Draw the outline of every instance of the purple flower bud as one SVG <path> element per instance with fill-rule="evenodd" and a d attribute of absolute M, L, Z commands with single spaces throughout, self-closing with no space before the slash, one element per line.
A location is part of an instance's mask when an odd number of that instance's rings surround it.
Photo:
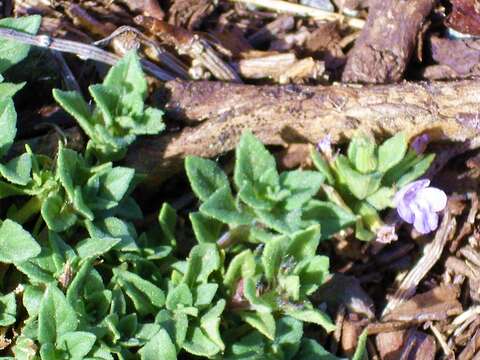
<path fill-rule="evenodd" d="M 426 234 L 435 230 L 438 226 L 438 213 L 446 207 L 447 197 L 445 193 L 441 190 L 433 187 L 429 187 L 430 181 L 425 179 L 415 181 L 405 186 L 399 190 L 395 196 L 393 201 L 399 215 L 406 222 L 413 225 L 416 230 L 422 234 Z"/>
<path fill-rule="evenodd" d="M 419 136 L 418 136 L 413 140 L 411 144 L 411 148 L 418 154 L 420 154 L 424 153 L 428 144 L 430 140 L 430 138 L 428 134 L 423 134 Z"/>
<path fill-rule="evenodd" d="M 322 138 L 322 140 L 317 144 L 317 148 L 328 160 L 332 159 L 333 153 L 332 147 L 331 144 L 331 135 L 329 134 Z"/>

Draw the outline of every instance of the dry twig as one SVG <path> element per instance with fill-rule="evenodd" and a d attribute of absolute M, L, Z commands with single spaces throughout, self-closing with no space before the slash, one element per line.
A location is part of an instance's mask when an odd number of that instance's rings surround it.
<path fill-rule="evenodd" d="M 411 297 L 415 292 L 416 288 L 419 283 L 439 259 L 443 251 L 445 245 L 450 235 L 452 228 L 453 219 L 448 209 L 445 212 L 440 226 L 436 233 L 435 237 L 432 242 L 426 245 L 423 250 L 423 255 L 417 263 L 402 281 L 399 287 L 387 304 L 381 316 L 384 317 L 399 305 Z"/>
<path fill-rule="evenodd" d="M 0 37 L 3 38 L 38 47 L 74 54 L 80 58 L 86 60 L 90 59 L 96 61 L 112 65 L 119 61 L 121 57 L 98 48 L 94 46 L 74 41 L 55 38 L 47 35 L 32 35 L 14 30 L 5 28 L 0 28 Z M 175 79 L 174 77 L 154 64 L 146 60 L 142 60 L 142 66 L 146 72 L 160 80 L 166 81 Z"/>
<path fill-rule="evenodd" d="M 294 14 L 295 15 L 309 17 L 319 20 L 334 21 L 340 21 L 344 22 L 353 28 L 362 28 L 366 22 L 360 18 L 347 17 L 340 14 L 326 11 L 308 6 L 288 2 L 279 0 L 231 0 L 229 1 L 249 4 L 270 9 L 278 12 Z"/>

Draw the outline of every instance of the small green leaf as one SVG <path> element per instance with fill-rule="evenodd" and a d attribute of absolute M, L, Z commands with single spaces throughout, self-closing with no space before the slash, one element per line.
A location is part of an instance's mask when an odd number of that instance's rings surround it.
<path fill-rule="evenodd" d="M 0 173 L 3 177 L 9 181 L 14 184 L 21 185 L 26 185 L 31 180 L 30 175 L 32 167 L 32 163 L 31 154 L 25 153 L 11 160 L 5 164 L 0 164 Z"/>
<path fill-rule="evenodd" d="M 135 170 L 131 168 L 121 167 L 114 167 L 106 174 L 101 178 L 101 184 L 98 195 L 103 198 L 117 202 L 123 199 L 128 190 L 133 179 L 135 174 Z"/>
<path fill-rule="evenodd" d="M 322 285 L 326 278 L 329 273 L 329 258 L 326 256 L 317 255 L 310 258 L 300 261 L 295 268 L 293 273 L 299 276 L 301 280 L 301 285 L 300 290 L 302 294 L 310 295 L 317 290 L 320 285 Z"/>
<path fill-rule="evenodd" d="M 123 270 L 118 269 L 114 269 L 114 273 L 118 279 L 119 284 L 130 298 L 134 304 L 136 309 L 141 315 L 145 315 L 154 311 L 154 308 L 160 308 L 164 306 L 165 302 L 165 296 L 163 291 L 159 287 L 147 280 L 133 273 Z"/>
<path fill-rule="evenodd" d="M 52 193 L 43 203 L 41 209 L 41 213 L 44 220 L 50 230 L 56 232 L 62 232 L 68 229 L 72 226 L 77 222 L 77 217 L 73 210 L 65 200 L 57 193 Z"/>
<path fill-rule="evenodd" d="M 244 212 L 241 212 L 237 210 L 233 196 L 229 187 L 223 187 L 215 192 L 206 202 L 204 202 L 200 208 L 201 213 L 227 224 L 243 225 L 247 225 L 251 223 L 254 217 Z"/>
<path fill-rule="evenodd" d="M 390 138 L 383 143 L 378 149 L 378 171 L 383 173 L 390 169 L 394 166 L 398 164 L 404 157 L 406 153 L 408 146 L 407 139 L 405 133 L 401 132 Z"/>
<path fill-rule="evenodd" d="M 0 42 L 0 73 L 4 73 L 7 69 L 23 60 L 28 54 L 30 47 L 30 45 L 11 40 L 1 39 Z M 0 20 L 0 27 L 12 29 L 34 35 L 37 33 L 41 23 L 41 16 L 37 15 L 33 15 L 29 16 L 25 16 L 16 18 L 5 18 Z"/>
<path fill-rule="evenodd" d="M 188 156 L 185 160 L 185 167 L 192 189 L 200 200 L 205 201 L 219 189 L 225 187 L 229 187 L 229 182 L 227 177 L 220 167 L 213 161 L 194 156 Z"/>
<path fill-rule="evenodd" d="M 162 232 L 168 244 L 172 246 L 176 246 L 175 228 L 176 230 L 177 217 L 176 210 L 171 206 L 167 203 L 163 203 L 161 208 L 158 219 Z"/>
<path fill-rule="evenodd" d="M 192 354 L 197 356 L 201 356 L 210 358 L 217 354 L 221 351 L 221 348 L 204 333 L 201 328 L 198 327 L 188 328 L 187 336 L 183 345 L 183 349 L 188 352 Z"/>
<path fill-rule="evenodd" d="M 14 324 L 16 321 L 16 315 L 17 309 L 16 305 L 15 294 L 12 292 L 6 295 L 0 296 L 0 326 L 5 327 Z"/>
<path fill-rule="evenodd" d="M 194 233 L 198 243 L 215 243 L 220 238 L 222 230 L 224 224 L 216 219 L 206 216 L 199 212 L 194 212 L 189 214 L 190 219 Z"/>
<path fill-rule="evenodd" d="M 360 174 L 357 170 L 352 169 L 346 157 L 340 155 L 336 157 L 335 163 L 336 167 L 342 179 L 346 184 L 351 193 L 358 199 L 362 200 L 363 199 L 377 191 L 381 185 L 382 175 L 381 173 Z"/>
<path fill-rule="evenodd" d="M 75 331 L 62 334 L 57 341 L 57 348 L 63 350 L 67 355 L 68 353 L 70 359 L 84 359 L 89 352 L 91 351 L 96 340 L 96 336 L 92 332 Z"/>
<path fill-rule="evenodd" d="M 376 146 L 374 139 L 372 137 L 364 135 L 360 135 L 355 137 L 351 140 L 347 151 L 349 160 L 356 170 L 363 174 L 369 173 L 373 171 L 377 168 L 377 160 L 375 152 Z"/>
<path fill-rule="evenodd" d="M 379 211 L 384 209 L 388 207 L 393 207 L 393 198 L 396 192 L 392 188 L 388 187 L 381 187 L 380 189 L 371 195 L 366 198 L 367 202 Z"/>
<path fill-rule="evenodd" d="M 212 273 L 220 268 L 220 256 L 216 244 L 204 243 L 193 247 L 188 258 L 187 269 L 182 282 L 187 284 L 190 287 L 197 283 L 207 283 L 209 277 Z"/>
<path fill-rule="evenodd" d="M 286 253 L 291 256 L 297 261 L 301 261 L 302 259 L 314 256 L 320 241 L 320 225 L 313 225 L 308 228 L 304 230 L 297 232 L 293 234 L 290 243 L 287 248 Z"/>
<path fill-rule="evenodd" d="M 7 263 L 21 263 L 40 254 L 41 248 L 29 232 L 25 231 L 22 226 L 8 219 L 7 219 L 0 225 L 0 262 Z"/>
<path fill-rule="evenodd" d="M 231 261 L 225 274 L 223 279 L 223 283 L 230 288 L 231 292 L 237 283 L 239 279 L 244 278 L 248 278 L 252 277 L 255 273 L 256 265 L 255 260 L 252 251 L 248 249 L 240 253 L 235 256 Z"/>
<path fill-rule="evenodd" d="M 358 340 L 358 342 L 356 350 L 352 359 L 353 360 L 361 360 L 368 359 L 368 354 L 366 348 L 368 334 L 367 330 L 364 330 L 360 336 Z"/>
<path fill-rule="evenodd" d="M 77 329 L 78 321 L 75 311 L 67 301 L 64 294 L 53 284 L 48 286 L 46 290 L 40 306 L 38 317 L 38 341 L 42 344 L 51 343 L 55 343 L 60 336 Z"/>
<path fill-rule="evenodd" d="M 194 306 L 199 307 L 210 306 L 213 300 L 218 289 L 218 284 L 214 283 L 206 283 L 204 284 L 200 284 L 198 287 L 194 288 L 194 300 L 195 298 Z"/>
<path fill-rule="evenodd" d="M 224 299 L 221 299 L 210 309 L 201 317 L 200 322 L 200 326 L 212 341 L 222 350 L 226 349 L 220 334 L 220 328 L 221 316 L 225 308 L 226 302 Z"/>
<path fill-rule="evenodd" d="M 329 333 L 337 329 L 335 325 L 331 320 L 326 314 L 319 310 L 314 309 L 310 309 L 290 309 L 285 313 L 294 318 L 305 322 L 312 323 L 322 326 Z"/>
<path fill-rule="evenodd" d="M 256 329 L 270 340 L 274 340 L 275 335 L 276 327 L 275 319 L 271 313 L 262 313 L 247 311 L 240 313 L 242 320 L 246 322 L 250 325 Z"/>
<path fill-rule="evenodd" d="M 262 255 L 261 260 L 263 265 L 266 278 L 270 282 L 274 281 L 279 270 L 280 265 L 285 254 L 285 244 L 288 238 L 279 236 L 275 239 L 268 242 L 265 246 Z"/>
<path fill-rule="evenodd" d="M 4 156 L 8 151 L 13 143 L 17 132 L 16 125 L 17 114 L 16 113 L 13 101 L 11 98 L 0 98 L 0 134 L 3 134 L 0 138 L 0 158 Z M 1 47 L 1 39 L 0 41 L 0 49 Z M 1 60 L 0 62 L 0 68 L 1 66 Z"/>
<path fill-rule="evenodd" d="M 15 84 L 17 83 L 0 83 L 0 93 L 2 97 L 12 97 L 20 90 L 24 87 L 26 83 L 22 81 L 22 83 Z"/>
<path fill-rule="evenodd" d="M 298 359 L 307 360 L 343 360 L 337 357 L 330 353 L 322 346 L 316 341 L 312 339 L 307 338 L 303 338 L 301 342 L 301 346 L 299 351 L 297 355 Z"/>
<path fill-rule="evenodd" d="M 183 283 L 177 286 L 169 291 L 167 296 L 165 305 L 168 310 L 175 310 L 178 308 L 189 307 L 193 305 L 193 296 L 187 284 Z"/>
<path fill-rule="evenodd" d="M 414 165 L 410 171 L 402 176 L 398 181 L 396 185 L 400 188 L 409 183 L 415 180 L 424 174 L 429 168 L 431 164 L 435 158 L 435 154 L 431 154 L 426 156 L 421 160 Z"/>
<path fill-rule="evenodd" d="M 280 176 L 280 183 L 282 187 L 290 190 L 291 194 L 286 200 L 285 207 L 288 210 L 292 210 L 300 207 L 317 194 L 324 180 L 324 176 L 320 172 L 310 171 L 295 170 L 293 171 L 283 172 Z"/>
<path fill-rule="evenodd" d="M 117 245 L 122 239 L 117 238 L 113 238 L 105 237 L 101 239 L 97 238 L 88 238 L 81 241 L 75 246 L 77 252 L 79 256 L 83 259 L 93 257 L 97 257 L 101 256 L 109 251 Z"/>
<path fill-rule="evenodd" d="M 117 89 L 123 94 L 135 92 L 145 97 L 147 92 L 147 82 L 143 73 L 138 56 L 133 49 L 127 53 L 121 60 L 110 69 L 104 80 L 103 85 Z"/>
<path fill-rule="evenodd" d="M 165 329 L 160 329 L 156 335 L 151 338 L 143 348 L 139 350 L 141 360 L 156 360 L 160 358 L 167 360 L 177 360 L 177 353 L 176 348 L 169 335 Z"/>
<path fill-rule="evenodd" d="M 114 250 L 125 251 L 135 251 L 139 248 L 136 242 L 137 235 L 135 228 L 132 224 L 115 217 L 110 217 L 94 222 L 86 221 L 85 224 L 90 237 L 96 239 L 102 239 L 106 238 L 111 239 L 120 239 L 120 242 L 115 246 Z"/>
<path fill-rule="evenodd" d="M 247 182 L 253 184 L 257 183 L 264 173 L 268 171 L 274 171 L 276 174 L 276 163 L 274 158 L 265 147 L 250 131 L 244 132 L 236 149 L 236 160 L 234 172 L 234 180 L 238 189 L 242 188 L 244 183 Z M 275 185 L 273 181 L 270 185 Z M 278 182 L 278 173 L 276 176 Z"/>
<path fill-rule="evenodd" d="M 96 132 L 91 119 L 91 113 L 88 105 L 80 94 L 74 91 L 64 91 L 57 89 L 53 89 L 52 93 L 54 98 L 59 105 L 68 112 L 71 116 L 75 118 L 79 125 L 89 138 L 94 139 L 96 138 Z"/>
<path fill-rule="evenodd" d="M 321 239 L 327 239 L 339 231 L 355 223 L 357 217 L 349 210 L 330 202 L 315 200 L 310 200 L 305 208 L 303 215 L 303 219 L 318 222 L 321 227 Z"/>
<path fill-rule="evenodd" d="M 335 179 L 331 170 L 330 167 L 327 162 L 319 152 L 312 146 L 311 148 L 311 152 L 310 152 L 313 163 L 320 173 L 324 175 L 326 180 L 328 184 L 332 185 L 335 183 Z"/>

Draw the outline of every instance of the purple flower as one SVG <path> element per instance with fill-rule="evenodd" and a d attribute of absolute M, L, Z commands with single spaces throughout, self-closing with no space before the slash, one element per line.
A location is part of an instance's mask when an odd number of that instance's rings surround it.
<path fill-rule="evenodd" d="M 416 137 L 411 143 L 411 147 L 417 154 L 421 154 L 425 151 L 428 144 L 430 140 L 430 136 L 426 133 Z"/>
<path fill-rule="evenodd" d="M 433 187 L 429 187 L 430 180 L 417 180 L 405 186 L 398 191 L 394 198 L 394 204 L 400 217 L 408 223 L 412 224 L 417 231 L 422 234 L 426 234 L 435 230 L 438 226 L 438 212 L 445 208 L 447 201 L 447 195 L 441 190 Z"/>
<path fill-rule="evenodd" d="M 325 136 L 324 136 L 321 141 L 317 143 L 317 149 L 329 160 L 331 160 L 333 156 L 333 152 L 331 144 L 331 135 L 329 134 Z"/>

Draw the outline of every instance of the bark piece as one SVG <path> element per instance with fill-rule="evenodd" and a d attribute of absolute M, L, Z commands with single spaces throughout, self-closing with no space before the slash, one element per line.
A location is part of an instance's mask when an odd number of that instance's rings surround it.
<path fill-rule="evenodd" d="M 405 342 L 403 347 L 400 352 L 401 355 L 400 360 L 431 360 L 435 359 L 436 347 L 436 343 L 434 337 L 423 332 L 412 329 L 408 332 L 408 337 Z"/>
<path fill-rule="evenodd" d="M 432 57 L 437 63 L 448 66 L 461 75 L 467 75 L 468 73 L 478 71 L 478 65 L 480 61 L 480 40 L 455 40 L 433 36 L 430 41 L 431 45 Z"/>
<path fill-rule="evenodd" d="M 164 103 L 159 105 L 166 110 L 169 118 L 192 125 L 178 132 L 165 133 L 156 137 L 146 137 L 132 146 L 125 163 L 147 174 L 151 185 L 155 186 L 182 169 L 184 157 L 188 155 L 215 157 L 232 150 L 238 142 L 243 130 L 250 129 L 267 145 L 284 145 L 290 143 L 316 143 L 328 133 L 334 142 L 350 137 L 357 131 L 373 132 L 384 137 L 404 130 L 410 137 L 431 130 L 433 139 L 445 138 L 454 141 L 470 140 L 470 147 L 476 146 L 480 130 L 480 120 L 475 117 L 480 111 L 478 95 L 480 91 L 480 81 L 470 81 L 427 83 L 406 83 L 394 85 L 368 86 L 352 86 L 340 85 L 311 87 L 295 85 L 277 86 L 258 86 L 229 84 L 218 82 L 189 82 L 174 81 L 166 83 L 163 93 Z"/>
<path fill-rule="evenodd" d="M 383 320 L 390 321 L 416 321 L 421 322 L 437 320 L 445 320 L 448 316 L 457 315 L 463 312 L 462 304 L 458 300 L 458 293 L 454 287 L 441 286 L 422 294 L 418 294 L 397 307 L 385 316 Z"/>
<path fill-rule="evenodd" d="M 452 11 L 448 17 L 446 21 L 446 25 L 451 28 L 465 34 L 480 35 L 480 7 L 478 1 L 474 0 L 450 0 L 453 6 Z"/>
<path fill-rule="evenodd" d="M 403 345 L 409 331 L 403 330 L 399 330 L 401 331 L 386 332 L 378 334 L 375 339 L 377 348 L 380 354 L 381 360 L 396 360 L 400 358 Z"/>
<path fill-rule="evenodd" d="M 194 30 L 199 28 L 203 20 L 214 11 L 215 7 L 214 2 L 210 0 L 175 0 L 169 10 L 169 23 L 173 25 L 186 28 L 190 30 Z"/>
<path fill-rule="evenodd" d="M 389 83 L 401 80 L 409 60 L 414 51 L 417 37 L 421 30 L 424 22 L 433 7 L 435 0 L 411 0 L 407 1 L 389 0 L 373 0 L 369 2 L 370 7 L 367 22 L 348 57 L 342 79 L 345 82 L 374 83 Z"/>

